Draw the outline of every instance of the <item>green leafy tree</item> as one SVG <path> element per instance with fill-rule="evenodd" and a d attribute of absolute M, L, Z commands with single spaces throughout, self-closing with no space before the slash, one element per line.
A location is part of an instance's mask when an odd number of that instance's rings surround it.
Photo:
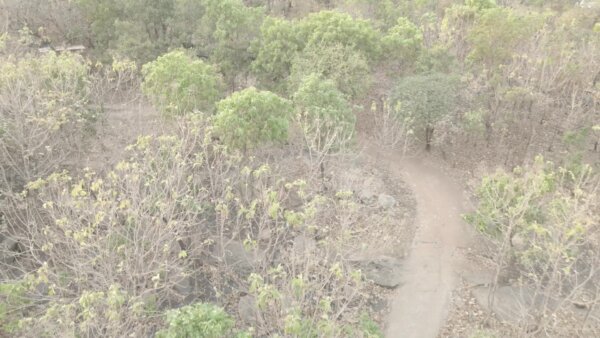
<path fill-rule="evenodd" d="M 217 104 L 217 113 L 214 122 L 217 131 L 223 140 L 228 146 L 244 150 L 266 142 L 280 142 L 286 140 L 292 106 L 289 101 L 271 92 L 265 91 L 260 91 L 252 87 L 234 93 Z"/>
<path fill-rule="evenodd" d="M 250 49 L 251 43 L 260 34 L 259 29 L 264 16 L 263 8 L 248 7 L 240 0 L 205 0 L 205 10 L 195 35 L 195 41 L 199 54 L 208 56 L 213 63 L 219 65 L 220 69 L 232 86 L 235 87 L 235 77 L 246 70 L 255 57 Z"/>
<path fill-rule="evenodd" d="M 520 44 L 531 37 L 543 24 L 544 20 L 544 16 L 536 13 L 530 14 L 524 14 L 508 8 L 502 8 L 498 7 L 483 11 L 476 21 L 475 25 L 469 33 L 468 40 L 473 47 L 468 57 L 472 62 L 480 62 L 490 68 L 508 61 L 517 51 Z"/>
<path fill-rule="evenodd" d="M 142 89 L 154 105 L 167 115 L 178 115 L 198 110 L 208 112 L 213 112 L 214 104 L 219 97 L 222 85 L 219 76 L 213 66 L 207 64 L 200 59 L 196 59 L 188 55 L 183 51 L 174 51 L 161 56 L 156 60 L 143 66 L 142 71 L 144 78 Z"/>
<path fill-rule="evenodd" d="M 304 43 L 296 31 L 297 27 L 295 23 L 287 20 L 268 17 L 263 23 L 261 27 L 261 35 L 257 48 L 257 57 L 252 64 L 252 68 L 255 74 L 261 79 L 262 83 L 272 87 L 276 87 L 290 75 L 292 65 L 297 55 L 304 47 Z"/>
<path fill-rule="evenodd" d="M 187 48 L 194 48 L 195 36 L 197 32 L 199 23 L 199 18 L 203 17 L 206 10 L 205 7 L 205 1 L 193 0 L 175 0 L 174 15 L 167 22 L 172 40 L 171 41 L 171 46 Z"/>
<path fill-rule="evenodd" d="M 298 91 L 294 94 L 293 99 L 297 109 L 308 147 L 321 156 L 329 152 L 338 150 L 349 144 L 352 140 L 354 135 L 356 118 L 351 106 L 343 93 L 338 90 L 334 81 L 322 79 L 319 74 L 312 74 L 306 77 L 300 85 Z"/>
<path fill-rule="evenodd" d="M 115 23 L 116 19 L 123 16 L 122 8 L 116 0 L 77 0 L 76 3 L 89 25 L 91 44 L 99 51 L 104 51 L 108 49 L 111 42 L 115 39 L 117 32 L 115 29 Z"/>
<path fill-rule="evenodd" d="M 455 4 L 446 9 L 441 23 L 440 32 L 440 36 L 443 43 L 448 49 L 452 50 L 460 61 L 464 61 L 469 53 L 469 48 L 468 35 L 474 24 L 479 12 L 476 8 L 464 5 Z"/>
<path fill-rule="evenodd" d="M 253 64 L 253 69 L 261 79 L 268 85 L 280 85 L 282 80 L 291 74 L 293 78 L 291 92 L 295 91 L 300 81 L 306 76 L 314 72 L 322 74 L 326 77 L 336 80 L 337 84 L 344 92 L 355 95 L 364 88 L 358 80 L 368 78 L 369 64 L 381 57 L 381 33 L 373 27 L 370 21 L 352 18 L 350 15 L 334 11 L 320 11 L 298 21 L 288 21 L 280 19 L 270 19 L 266 20 L 261 30 L 261 38 L 257 48 L 257 57 Z"/>
<path fill-rule="evenodd" d="M 90 32 L 89 39 L 93 46 L 95 52 L 104 53 L 131 58 L 142 63 L 149 61 L 166 52 L 172 41 L 172 31 L 169 24 L 174 17 L 177 4 L 175 0 L 129 0 L 125 1 L 105 0 L 77 0 L 77 4 L 90 25 Z"/>
<path fill-rule="evenodd" d="M 436 123 L 445 117 L 453 113 L 456 107 L 458 86 L 458 79 L 454 76 L 441 73 L 430 73 L 432 74 L 418 75 L 403 78 L 396 87 L 394 95 L 396 101 L 400 101 L 401 105 L 400 114 L 405 118 L 409 117 L 415 120 L 415 127 L 423 131 L 427 150 L 430 150 Z"/>
<path fill-rule="evenodd" d="M 354 98 L 362 97 L 367 91 L 371 83 L 370 67 L 367 60 L 364 55 L 351 47 L 340 44 L 326 45 L 318 45 L 314 44 L 307 47 L 294 61 L 289 79 L 289 88 L 291 92 L 295 91 L 300 85 L 304 78 L 314 73 L 318 74 L 324 78 L 333 80 L 338 88 L 344 93 Z"/>
<path fill-rule="evenodd" d="M 423 35 L 421 30 L 413 23 L 408 19 L 404 17 L 400 17 L 397 21 L 396 25 L 390 28 L 382 39 L 382 43 L 386 59 L 393 61 L 397 60 L 403 64 L 411 64 L 415 62 L 417 57 L 419 54 L 423 44 Z"/>
<path fill-rule="evenodd" d="M 348 14 L 335 11 L 322 11 L 310 15 L 298 23 L 299 31 L 307 46 L 314 45 L 320 46 L 325 45 L 334 45 L 339 44 L 356 49 L 362 53 L 370 61 L 377 60 L 381 54 L 381 33 L 375 29 L 370 21 L 361 19 L 355 19 Z"/>
<path fill-rule="evenodd" d="M 494 0 L 465 0 L 463 4 L 454 4 L 446 9 L 441 24 L 441 38 L 448 48 L 453 49 L 458 59 L 462 61 L 466 59 L 470 49 L 469 42 L 469 35 L 478 18 L 488 9 L 492 9 L 497 7 Z"/>
<path fill-rule="evenodd" d="M 465 0 L 465 5 L 469 7 L 474 8 L 478 10 L 482 10 L 486 9 L 495 8 L 497 7 L 497 4 L 495 0 Z"/>
<path fill-rule="evenodd" d="M 157 333 L 157 338 L 218 338 L 225 337 L 232 334 L 232 329 L 234 325 L 234 320 L 222 309 L 211 304 L 202 303 L 198 303 L 167 311 L 166 316 L 167 327 Z"/>
<path fill-rule="evenodd" d="M 456 57 L 450 53 L 448 49 L 442 45 L 435 45 L 430 48 L 425 48 L 421 49 L 421 52 L 417 59 L 415 67 L 418 72 L 426 73 L 431 72 L 448 73 L 453 71 L 457 67 Z"/>

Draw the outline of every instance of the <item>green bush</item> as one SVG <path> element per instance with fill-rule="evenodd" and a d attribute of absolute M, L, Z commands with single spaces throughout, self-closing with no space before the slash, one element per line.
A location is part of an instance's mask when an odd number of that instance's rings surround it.
<path fill-rule="evenodd" d="M 336 150 L 346 145 L 352 140 L 355 130 L 356 117 L 349 103 L 343 93 L 338 90 L 335 84 L 332 80 L 324 80 L 317 74 L 311 74 L 303 80 L 298 90 L 293 96 L 294 102 L 297 107 L 306 140 L 309 142 L 309 147 L 321 152 Z"/>
<path fill-rule="evenodd" d="M 298 21 L 288 21 L 280 19 L 267 19 L 261 29 L 261 37 L 257 47 L 257 57 L 252 66 L 255 73 L 266 85 L 278 89 L 284 79 L 291 74 L 293 79 L 291 92 L 295 91 L 301 80 L 306 76 L 314 72 L 320 73 L 326 77 L 336 80 L 338 87 L 347 94 L 356 95 L 365 88 L 363 79 L 368 78 L 371 63 L 380 58 L 381 54 L 381 33 L 373 27 L 372 23 L 367 20 L 355 19 L 347 14 L 334 11 L 320 11 Z"/>
<path fill-rule="evenodd" d="M 253 70 L 264 84 L 272 86 L 278 84 L 289 76 L 292 64 L 298 52 L 304 48 L 304 44 L 296 30 L 297 28 L 294 22 L 283 19 L 278 19 L 269 17 L 264 22 L 261 28 L 261 35 L 257 50 L 257 56 L 252 65 Z"/>
<path fill-rule="evenodd" d="M 424 139 L 428 150 L 431 144 L 436 123 L 445 117 L 453 113 L 456 108 L 458 95 L 457 94 L 459 81 L 455 76 L 441 73 L 432 73 L 430 74 L 418 75 L 402 78 L 394 90 L 394 98 L 401 103 L 401 108 L 399 113 L 405 118 L 409 117 L 415 121 L 415 127 L 425 132 Z"/>
<path fill-rule="evenodd" d="M 259 29 L 264 16 L 263 9 L 246 6 L 242 0 L 205 0 L 205 12 L 201 19 L 194 37 L 196 47 L 200 54 L 209 56 L 212 63 L 217 65 L 230 84 L 234 85 L 235 75 L 246 72 L 254 56 L 250 47 L 251 43 L 259 34 Z"/>
<path fill-rule="evenodd" d="M 25 296 L 27 285 L 21 281 L 16 283 L 0 283 L 0 334 L 5 334 L 8 336 L 18 330 L 19 321 L 23 315 L 21 311 L 14 311 L 17 309 L 25 308 L 27 303 Z"/>
<path fill-rule="evenodd" d="M 199 303 L 176 309 L 167 311 L 166 316 L 167 327 L 157 333 L 157 338 L 218 338 L 231 336 L 234 324 L 234 320 L 222 309 L 211 304 Z"/>
<path fill-rule="evenodd" d="M 88 37 L 94 47 L 93 52 L 102 58 L 107 59 L 111 56 L 130 58 L 142 63 L 150 61 L 168 50 L 174 39 L 173 34 L 179 32 L 171 29 L 170 24 L 176 13 L 176 7 L 180 6 L 180 2 L 175 0 L 125 0 L 121 1 L 107 0 L 76 0 L 77 9 L 81 12 L 88 23 L 90 31 Z"/>
<path fill-rule="evenodd" d="M 291 103 L 287 100 L 267 91 L 260 91 L 252 87 L 234 93 L 217 104 L 217 114 L 214 121 L 216 129 L 224 142 L 230 147 L 245 150 L 266 142 L 279 142 L 287 139 L 288 126 L 292 107 Z"/>
<path fill-rule="evenodd" d="M 465 0 L 465 5 L 480 10 L 488 9 L 497 7 L 497 4 L 495 0 Z"/>
<path fill-rule="evenodd" d="M 508 8 L 497 7 L 485 10 L 482 13 L 477 19 L 475 25 L 468 35 L 468 41 L 472 44 L 472 49 L 468 57 L 472 62 L 481 62 L 490 67 L 498 65 L 508 61 L 518 50 L 519 45 L 526 40 L 532 37 L 533 33 L 542 27 L 544 20 L 544 15 L 536 13 L 530 13 L 524 14 Z"/>
<path fill-rule="evenodd" d="M 315 45 L 332 45 L 339 44 L 353 48 L 361 52 L 370 62 L 378 59 L 381 54 L 381 33 L 373 27 L 371 22 L 367 20 L 355 19 L 348 14 L 334 11 L 322 11 L 310 15 L 298 23 L 298 26 L 301 36 L 305 42 L 306 46 Z"/>
<path fill-rule="evenodd" d="M 197 110 L 211 113 L 214 109 L 214 104 L 219 97 L 222 86 L 219 76 L 213 67 L 198 59 L 194 59 L 182 51 L 174 51 L 161 56 L 156 60 L 143 66 L 142 71 L 144 78 L 142 89 L 152 103 L 166 115 L 179 115 Z"/>
<path fill-rule="evenodd" d="M 365 95 L 371 83 L 370 67 L 367 60 L 362 54 L 351 47 L 340 44 L 326 45 L 318 45 L 314 44 L 307 47 L 294 61 L 289 81 L 290 92 L 294 92 L 300 85 L 304 78 L 314 73 L 318 74 L 325 78 L 333 80 L 338 88 L 345 94 L 355 98 L 361 97 Z"/>
<path fill-rule="evenodd" d="M 395 26 L 391 27 L 382 39 L 382 44 L 387 57 L 391 60 L 399 60 L 401 63 L 408 64 L 414 63 L 422 47 L 423 41 L 423 35 L 420 29 L 408 19 L 404 17 L 399 17 Z"/>

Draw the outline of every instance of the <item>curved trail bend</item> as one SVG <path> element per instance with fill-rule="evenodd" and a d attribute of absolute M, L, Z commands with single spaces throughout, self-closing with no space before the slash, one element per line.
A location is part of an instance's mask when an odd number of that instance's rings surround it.
<path fill-rule="evenodd" d="M 411 159 L 373 149 L 368 151 L 383 167 L 388 167 L 392 176 L 404 179 L 412 189 L 417 202 L 416 224 L 417 228 L 409 256 L 405 259 L 402 270 L 402 284 L 395 292 L 387 324 L 386 338 L 422 338 L 437 337 L 445 322 L 449 309 L 452 292 L 457 285 L 460 261 L 457 249 L 466 245 L 469 237 L 466 226 L 461 217 L 467 206 L 462 190 L 440 169 L 431 164 L 415 159 Z"/>

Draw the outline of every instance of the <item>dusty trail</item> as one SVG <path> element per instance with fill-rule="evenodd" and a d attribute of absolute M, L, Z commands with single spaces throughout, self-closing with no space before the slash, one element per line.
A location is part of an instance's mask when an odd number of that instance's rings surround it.
<path fill-rule="evenodd" d="M 443 326 L 449 310 L 451 295 L 458 281 L 458 270 L 461 263 L 457 249 L 466 245 L 469 236 L 466 226 L 460 216 L 466 209 L 466 200 L 461 189 L 440 169 L 431 164 L 415 159 L 404 158 L 398 155 L 386 154 L 376 150 L 370 152 L 382 166 L 388 167 L 392 175 L 403 178 L 413 190 L 417 203 L 417 229 L 411 250 L 403 265 L 402 274 L 403 282 L 396 292 L 392 301 L 386 337 L 395 338 L 409 338 L 414 337 L 423 338 L 436 337 Z"/>

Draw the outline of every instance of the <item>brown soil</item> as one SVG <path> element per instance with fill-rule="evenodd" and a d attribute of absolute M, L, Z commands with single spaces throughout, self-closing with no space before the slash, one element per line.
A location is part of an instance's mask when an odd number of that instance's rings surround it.
<path fill-rule="evenodd" d="M 139 136 L 146 135 L 158 135 L 162 133 L 166 130 L 167 124 L 153 108 L 143 101 L 132 104 L 115 104 L 104 107 L 104 115 L 96 127 L 96 137 L 91 141 L 90 148 L 83 157 L 83 161 L 84 167 L 88 167 L 99 172 L 110 168 L 125 157 L 127 146 L 134 143 Z"/>

